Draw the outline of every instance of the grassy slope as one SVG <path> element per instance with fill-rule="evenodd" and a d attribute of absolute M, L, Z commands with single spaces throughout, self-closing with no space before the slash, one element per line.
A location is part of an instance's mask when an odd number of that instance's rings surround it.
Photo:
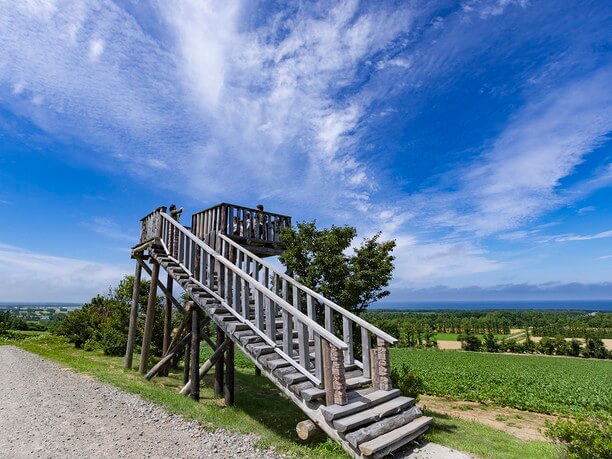
<path fill-rule="evenodd" d="M 209 428 L 224 428 L 229 430 L 255 434 L 261 439 L 258 444 L 262 447 L 274 447 L 298 457 L 347 457 L 338 445 L 329 441 L 322 441 L 307 445 L 300 444 L 294 429 L 297 422 L 306 419 L 300 410 L 291 403 L 264 377 L 256 377 L 251 363 L 243 356 L 237 355 L 236 388 L 236 406 L 228 409 L 213 397 L 211 376 L 205 379 L 201 392 L 202 400 L 198 403 L 179 395 L 176 388 L 180 386 L 182 375 L 172 374 L 165 378 L 155 378 L 153 382 L 145 382 L 137 372 L 123 369 L 123 358 L 105 356 L 100 352 L 87 352 L 75 349 L 63 339 L 46 335 L 11 343 L 78 371 L 90 375 L 103 382 L 109 383 L 164 407 L 168 411 L 199 422 Z M 558 456 L 553 446 L 547 443 L 537 441 L 523 442 L 501 431 L 473 422 L 432 414 L 435 419 L 435 425 L 426 436 L 430 440 L 483 457 L 508 458 L 553 458 Z M 209 353 L 203 349 L 203 359 Z"/>
<path fill-rule="evenodd" d="M 452 351 L 424 351 L 398 348 L 390 350 L 393 364 L 406 363 L 424 378 L 426 394 L 454 397 L 459 400 L 469 400 L 481 402 L 490 402 L 519 409 L 546 413 L 583 414 L 612 410 L 612 386 L 608 383 L 612 369 L 612 362 L 603 360 L 533 355 L 494 354 Z"/>

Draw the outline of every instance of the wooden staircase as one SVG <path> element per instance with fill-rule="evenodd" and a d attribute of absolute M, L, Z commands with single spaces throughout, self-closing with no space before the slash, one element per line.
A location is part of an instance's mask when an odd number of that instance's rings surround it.
<path fill-rule="evenodd" d="M 264 261 L 222 233 L 209 235 L 206 243 L 161 210 L 157 210 L 142 220 L 141 243 L 133 249 L 133 257 L 141 259 L 147 257 L 155 269 L 163 268 L 189 295 L 193 302 L 257 367 L 317 425 L 354 457 L 383 457 L 424 433 L 432 419 L 424 416 L 411 398 L 402 396 L 398 390 L 391 387 L 388 346 L 395 343 L 395 339 L 301 284 Z M 354 331 L 360 338 L 358 347 L 353 337 Z M 189 393 L 190 380 L 181 393 Z M 356 358 L 355 349 L 359 349 L 360 359 Z"/>

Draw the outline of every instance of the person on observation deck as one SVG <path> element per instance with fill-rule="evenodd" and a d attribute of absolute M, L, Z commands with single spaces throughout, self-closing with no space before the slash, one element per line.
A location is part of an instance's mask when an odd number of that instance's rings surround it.
<path fill-rule="evenodd" d="M 257 212 L 256 221 L 257 227 L 259 231 L 259 239 L 267 239 L 267 217 L 264 211 L 264 207 L 261 203 L 256 206 Z"/>

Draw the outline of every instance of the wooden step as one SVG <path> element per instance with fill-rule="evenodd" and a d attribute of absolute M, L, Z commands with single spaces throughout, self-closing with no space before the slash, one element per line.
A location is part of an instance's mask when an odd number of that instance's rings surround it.
<path fill-rule="evenodd" d="M 347 434 L 345 438 L 355 449 L 361 444 L 379 437 L 384 434 L 408 424 L 422 416 L 422 411 L 416 406 L 412 406 L 412 407 L 396 415 L 390 416 Z"/>
<path fill-rule="evenodd" d="M 360 426 L 378 421 L 384 417 L 389 415 L 396 414 L 415 403 L 413 398 L 400 396 L 383 403 L 367 410 L 335 420 L 333 423 L 334 427 L 340 432 L 346 432 L 355 429 Z"/>
<path fill-rule="evenodd" d="M 433 419 L 430 417 L 423 416 L 416 419 L 410 423 L 397 429 L 393 430 L 374 439 L 364 443 L 358 447 L 364 456 L 372 456 L 375 458 L 383 457 L 413 440 L 425 432 Z"/>
<path fill-rule="evenodd" d="M 361 376 L 353 378 L 347 379 L 346 380 L 347 391 L 354 389 L 365 386 L 366 385 L 371 384 L 371 379 L 366 377 Z"/>
<path fill-rule="evenodd" d="M 350 402 L 345 405 L 331 405 L 320 409 L 326 421 L 331 421 L 362 411 L 397 397 L 401 394 L 397 388 L 389 391 L 379 390 L 370 393 L 366 395 L 354 397 Z"/>
<path fill-rule="evenodd" d="M 274 352 L 274 348 L 271 346 L 265 343 L 260 343 L 262 344 L 251 344 L 246 346 L 247 350 L 253 355 L 257 357 L 261 355 L 270 353 Z"/>

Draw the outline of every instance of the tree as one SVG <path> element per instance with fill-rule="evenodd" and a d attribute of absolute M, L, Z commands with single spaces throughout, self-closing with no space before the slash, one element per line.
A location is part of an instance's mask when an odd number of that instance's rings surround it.
<path fill-rule="evenodd" d="M 286 251 L 279 257 L 281 261 L 297 280 L 355 314 L 360 314 L 372 303 L 390 294 L 386 288 L 391 280 L 394 267 L 392 252 L 395 247 L 395 241 L 380 241 L 380 233 L 366 239 L 349 256 L 345 253 L 350 247 L 353 240 L 358 234 L 354 227 L 333 227 L 320 230 L 316 229 L 316 221 L 299 223 L 294 227 L 284 229 L 280 237 L 287 247 Z"/>
<path fill-rule="evenodd" d="M 462 342 L 462 348 L 467 351 L 480 351 L 482 347 L 482 343 L 479 337 L 475 335 L 472 332 L 468 331 L 467 332 L 459 335 L 457 339 Z"/>
<path fill-rule="evenodd" d="M 132 293 L 134 280 L 133 276 L 125 276 L 116 288 L 109 290 L 106 296 L 98 295 L 92 299 L 80 309 L 69 314 L 61 321 L 55 331 L 57 335 L 65 336 L 78 348 L 89 350 L 100 347 L 107 355 L 123 355 L 126 349 Z M 161 300 L 158 296 L 155 307 L 155 316 L 151 351 L 153 355 L 160 355 L 162 347 L 163 333 L 163 318 Z M 139 313 L 136 342 L 140 342 L 145 319 L 149 286 L 151 282 L 142 279 L 140 286 L 139 297 Z"/>

